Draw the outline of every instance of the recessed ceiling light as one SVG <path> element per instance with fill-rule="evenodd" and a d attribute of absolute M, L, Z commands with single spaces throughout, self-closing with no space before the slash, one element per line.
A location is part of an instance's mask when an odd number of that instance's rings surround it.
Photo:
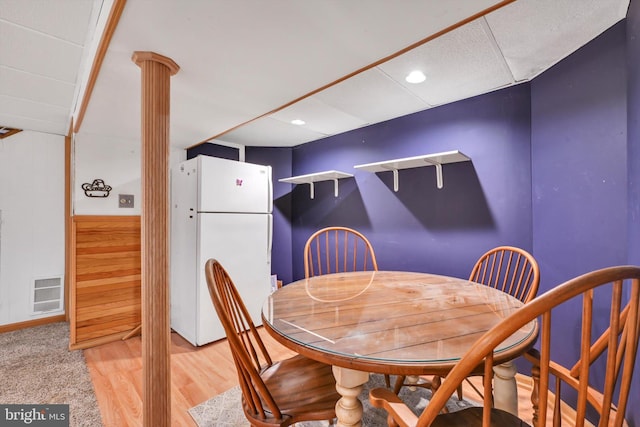
<path fill-rule="evenodd" d="M 291 121 L 291 124 L 298 125 L 304 125 L 306 122 L 303 120 L 299 119 L 295 119 Z"/>
<path fill-rule="evenodd" d="M 422 71 L 418 70 L 414 70 L 407 75 L 405 79 L 407 82 L 416 84 L 419 83 L 423 82 L 427 79 L 425 75 Z"/>

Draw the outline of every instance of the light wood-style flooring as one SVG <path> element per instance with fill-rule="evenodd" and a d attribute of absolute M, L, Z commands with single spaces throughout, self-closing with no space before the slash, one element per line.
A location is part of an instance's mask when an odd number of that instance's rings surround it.
<path fill-rule="evenodd" d="M 129 339 L 110 343 L 84 350 L 85 359 L 91 376 L 105 427 L 127 427 L 142 426 L 142 348 L 141 337 L 137 336 Z M 225 340 L 217 342 L 201 347 L 194 347 L 176 333 L 172 333 L 171 362 L 172 426 L 195 426 L 195 423 L 188 413 L 189 409 L 238 384 L 235 368 L 229 348 Z M 277 360 L 291 356 L 293 353 L 270 338 L 264 330 L 259 328 L 273 358 Z"/>
<path fill-rule="evenodd" d="M 142 426 L 142 381 L 141 338 L 140 336 L 121 341 L 115 342 L 84 350 L 87 365 L 90 372 L 105 427 L 132 427 Z M 196 426 L 187 410 L 237 385 L 236 372 L 228 346 L 225 339 L 199 348 L 194 347 L 177 334 L 172 333 L 171 377 L 172 385 L 172 426 Z M 525 378 L 519 378 L 519 400 L 520 416 L 530 423 L 531 417 L 530 389 Z M 292 352 L 270 338 L 264 330 L 259 328 L 272 357 L 276 360 L 291 356 Z M 473 398 L 473 390 L 467 389 L 464 395 Z"/>

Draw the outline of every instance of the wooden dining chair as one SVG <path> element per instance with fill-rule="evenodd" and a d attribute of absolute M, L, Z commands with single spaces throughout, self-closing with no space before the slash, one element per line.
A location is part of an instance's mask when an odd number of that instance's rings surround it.
<path fill-rule="evenodd" d="M 455 366 L 439 389 L 434 392 L 426 408 L 418 418 L 391 390 L 378 388 L 370 391 L 370 401 L 374 407 L 384 408 L 389 414 L 388 426 L 502 426 L 504 427 L 529 425 L 514 415 L 493 407 L 492 396 L 492 381 L 485 381 L 483 406 L 464 409 L 460 411 L 443 414 L 442 410 L 459 383 L 473 371 L 483 366 L 486 379 L 493 379 L 494 348 L 529 322 L 539 320 L 540 350 L 531 349 L 526 357 L 533 362 L 532 374 L 534 381 L 532 394 L 533 414 L 532 424 L 537 427 L 545 427 L 550 419 L 553 426 L 561 426 L 561 405 L 570 404 L 575 411 L 569 418 L 569 425 L 582 427 L 587 419 L 599 427 L 623 425 L 637 352 L 640 329 L 640 266 L 617 266 L 594 271 L 568 281 L 532 300 L 483 334 Z M 579 360 L 574 364 L 565 366 L 558 362 L 558 353 L 566 354 L 573 341 L 564 336 L 552 336 L 555 330 L 551 326 L 552 314 L 564 313 L 563 323 L 567 322 L 567 313 L 574 313 L 576 336 L 580 342 L 572 349 L 579 352 Z M 565 387 L 571 389 L 571 400 L 564 396 Z M 606 318 L 609 324 L 603 326 L 600 321 Z M 562 417 L 567 420 L 568 414 L 565 410 Z"/>
<path fill-rule="evenodd" d="M 372 245 L 364 235 L 354 229 L 338 226 L 334 226 L 321 229 L 312 234 L 307 241 L 304 248 L 304 260 L 305 278 L 326 274 L 342 272 L 378 270 L 377 262 Z"/>
<path fill-rule="evenodd" d="M 537 261 L 530 253 L 523 249 L 511 246 L 498 246 L 484 253 L 476 262 L 470 273 L 469 280 L 489 286 L 509 294 L 525 303 L 533 299 L 537 294 L 540 278 L 540 273 Z M 419 383 L 406 383 L 405 376 L 399 376 L 396 380 L 394 391 L 397 395 L 403 386 L 414 386 L 435 390 L 442 384 L 442 377 L 420 377 Z M 466 379 L 468 383 L 478 394 L 482 399 L 482 392 L 470 381 Z M 462 385 L 457 388 L 457 395 L 459 400 L 463 400 Z"/>
<path fill-rule="evenodd" d="M 304 248 L 304 260 L 305 278 L 326 274 L 342 272 L 378 270 L 377 262 L 373 248 L 368 239 L 361 233 L 351 228 L 339 226 L 333 226 L 318 230 L 309 237 Z M 390 375 L 384 374 L 385 384 L 390 388 Z"/>
<path fill-rule="evenodd" d="M 211 299 L 225 331 L 235 364 L 242 393 L 242 403 L 245 416 L 252 426 L 288 426 L 303 421 L 326 420 L 332 422 L 335 417 L 335 404 L 341 397 L 336 390 L 336 383 L 330 366 L 299 355 L 275 363 L 270 356 L 234 284 L 226 271 L 218 261 L 210 258 L 205 265 L 206 278 Z"/>

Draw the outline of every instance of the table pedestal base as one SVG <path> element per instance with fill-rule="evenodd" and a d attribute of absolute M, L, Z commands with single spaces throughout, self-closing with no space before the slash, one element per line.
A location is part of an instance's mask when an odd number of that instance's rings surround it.
<path fill-rule="evenodd" d="M 342 397 L 336 404 L 335 408 L 337 419 L 337 427 L 362 427 L 362 421 L 363 407 L 358 397 L 369 378 L 369 373 L 350 369 L 333 366 L 333 373 L 336 380 L 336 389 Z"/>
<path fill-rule="evenodd" d="M 518 409 L 517 386 L 515 376 L 517 369 L 512 361 L 509 361 L 493 367 L 494 374 L 493 383 L 493 390 L 494 406 L 499 409 L 506 411 L 518 416 Z"/>

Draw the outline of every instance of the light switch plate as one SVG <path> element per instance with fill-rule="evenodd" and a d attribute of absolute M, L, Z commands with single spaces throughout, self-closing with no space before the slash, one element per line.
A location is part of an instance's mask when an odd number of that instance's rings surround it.
<path fill-rule="evenodd" d="M 134 195 L 126 194 L 119 194 L 118 198 L 119 202 L 119 208 L 133 208 L 134 206 Z"/>

